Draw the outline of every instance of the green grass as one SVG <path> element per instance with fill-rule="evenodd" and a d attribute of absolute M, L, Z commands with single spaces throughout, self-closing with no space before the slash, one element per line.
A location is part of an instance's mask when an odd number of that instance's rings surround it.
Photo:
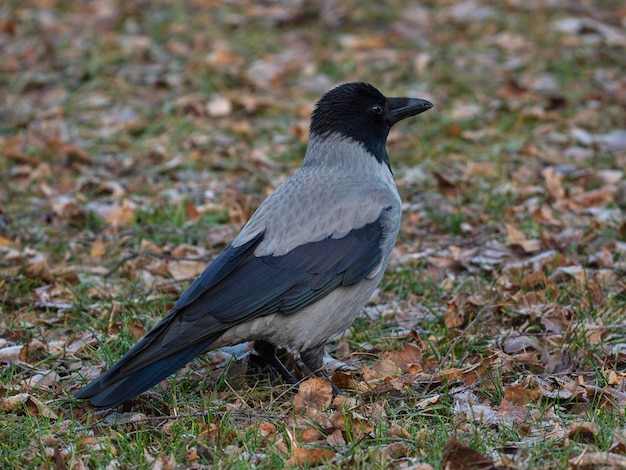
<path fill-rule="evenodd" d="M 503 1 L 477 3 L 492 8 L 493 16 L 475 18 L 476 10 L 452 15 L 459 3 L 392 1 L 382 5 L 345 0 L 323 7 L 310 5 L 279 7 L 265 3 L 157 2 L 149 6 L 115 5 L 111 16 L 99 16 L 82 2 L 6 2 L 0 8 L 0 95 L 7 98 L 0 107 L 0 359 L 8 347 L 23 346 L 22 357 L 0 360 L 0 468 L 65 468 L 82 463 L 90 468 L 150 468 L 161 455 L 186 468 L 196 462 L 209 468 L 286 468 L 297 448 L 333 450 L 335 456 L 318 462 L 322 468 L 388 469 L 425 463 L 442 469 L 444 444 L 453 435 L 462 444 L 514 468 L 568 468 L 570 459 L 592 452 L 621 452 L 616 450 L 626 426 L 623 401 L 624 354 L 616 350 L 624 338 L 623 254 L 616 243 L 625 241 L 620 198 L 576 206 L 575 196 L 604 188 L 598 170 L 624 170 L 623 150 L 580 146 L 570 134 L 574 127 L 595 135 L 623 129 L 625 103 L 619 91 L 624 48 L 588 41 L 594 33 L 568 35 L 554 32 L 552 22 L 570 16 L 588 16 L 618 28 L 620 1 L 593 2 L 576 12 L 533 5 L 522 8 Z M 316 87 L 353 80 L 369 80 L 390 95 L 422 95 L 435 103 L 436 109 L 394 128 L 389 153 L 406 205 L 397 253 L 375 296 L 380 317 L 359 316 L 342 343 L 334 338 L 328 350 L 348 350 L 345 360 L 355 366 L 356 390 L 346 390 L 347 404 L 303 412 L 294 408 L 295 391 L 263 371 L 248 370 L 248 361 L 208 353 L 114 414 L 99 412 L 72 397 L 90 367 L 110 366 L 168 311 L 190 280 L 173 280 L 168 270 L 172 250 L 183 245 L 204 246 L 208 263 L 239 229 L 266 194 L 299 167 L 305 148 L 297 127 L 321 93 Z M 383 354 L 398 353 L 407 342 L 421 347 L 422 359 L 413 372 L 386 378 L 368 377 Z M 542 170 L 566 165 L 578 169 L 562 181 L 565 201 L 555 201 Z M 506 246 L 506 223 L 541 243 L 537 254 Z M 516 411 L 527 413 L 522 423 L 509 420 L 505 400 L 518 387 L 529 395 Z M 133 208 L 131 220 L 117 225 L 95 208 L 124 203 Z M 233 101 L 232 115 L 211 118 L 205 106 L 218 93 Z M 55 213 L 52 199 L 69 196 L 81 210 L 76 218 Z M 582 281 L 549 278 L 563 266 L 582 266 L 587 277 Z M 493 424 L 459 411 L 469 400 L 498 417 Z M 33 401 L 11 407 L 11 399 L 25 392 L 58 417 L 45 417 Z M 42 253 L 51 276 L 29 272 L 29 260 Z M 491 265 L 480 261 L 497 242 L 503 246 L 503 258 Z M 49 386 L 28 385 L 32 376 L 45 372 L 59 374 Z M 598 432 L 567 435 L 570 425 L 594 422 Z M 535 346 L 522 351 L 506 349 L 518 337 L 529 337 Z M 267 88 L 251 71 L 253 63 L 274 77 Z M 533 256 L 554 250 L 554 257 L 536 266 L 523 265 Z M 64 153 L 67 143 L 85 151 L 86 159 Z M 553 91 L 535 87 L 546 75 L 557 84 Z M 456 114 L 469 104 L 480 107 L 475 117 Z M 184 96 L 198 96 L 192 107 L 178 104 Z M 451 185 L 440 185 L 434 174 L 443 175 Z M 158 251 L 141 251 L 148 243 Z"/>

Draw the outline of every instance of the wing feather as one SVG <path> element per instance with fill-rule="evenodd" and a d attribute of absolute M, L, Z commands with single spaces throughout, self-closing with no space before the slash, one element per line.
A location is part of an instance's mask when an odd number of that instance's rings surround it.
<path fill-rule="evenodd" d="M 254 256 L 255 249 L 263 240 L 264 234 L 260 233 L 243 244 L 226 248 L 189 287 L 166 316 L 120 360 L 103 375 L 75 394 L 80 398 L 91 398 L 92 403 L 98 406 L 114 406 L 153 386 L 205 350 L 231 326 L 262 316 L 278 313 L 287 315 L 292 314 L 317 301 L 339 286 L 353 284 L 366 277 L 382 260 L 382 244 L 387 232 L 386 222 L 390 207 L 382 211 L 378 219 L 373 222 L 352 230 L 340 239 L 331 237 L 301 245 L 281 256 Z"/>

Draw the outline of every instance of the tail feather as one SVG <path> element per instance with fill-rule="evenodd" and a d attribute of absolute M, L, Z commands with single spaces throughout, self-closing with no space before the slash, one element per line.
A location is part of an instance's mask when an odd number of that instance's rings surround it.
<path fill-rule="evenodd" d="M 141 366 L 142 358 L 131 354 L 132 350 L 109 370 L 86 386 L 74 393 L 75 397 L 79 399 L 89 399 L 92 405 L 99 407 L 115 407 L 127 400 L 147 390 L 179 369 L 204 351 L 216 338 L 212 337 L 206 341 L 192 345 L 171 355 L 152 363 L 130 375 L 120 372 L 127 366 Z"/>

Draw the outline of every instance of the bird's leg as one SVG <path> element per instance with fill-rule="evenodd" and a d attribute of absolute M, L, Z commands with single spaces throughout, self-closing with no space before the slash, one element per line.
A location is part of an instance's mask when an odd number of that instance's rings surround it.
<path fill-rule="evenodd" d="M 341 392 L 331 379 L 330 376 L 323 367 L 324 366 L 323 359 L 325 347 L 325 342 L 319 345 L 300 352 L 300 357 L 307 370 L 307 374 L 311 375 L 311 374 L 329 379 L 331 386 L 332 386 L 333 396 L 342 395 Z"/>
<path fill-rule="evenodd" d="M 273 367 L 276 372 L 278 372 L 286 383 L 295 384 L 299 381 L 294 376 L 280 360 L 276 354 L 276 346 L 268 341 L 262 340 L 256 340 L 254 343 L 254 349 L 258 356 L 267 364 Z"/>

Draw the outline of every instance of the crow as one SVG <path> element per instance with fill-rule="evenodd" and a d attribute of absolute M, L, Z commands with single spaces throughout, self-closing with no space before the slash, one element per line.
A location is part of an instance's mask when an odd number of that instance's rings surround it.
<path fill-rule="evenodd" d="M 282 346 L 298 352 L 309 373 L 322 373 L 324 347 L 328 339 L 351 325 L 378 284 L 388 263 L 400 228 L 401 202 L 386 149 L 386 141 L 391 127 L 399 121 L 429 110 L 434 104 L 422 99 L 386 97 L 371 84 L 356 82 L 340 85 L 323 95 L 312 112 L 308 144 L 302 168 L 264 200 L 241 231 L 189 287 L 162 320 L 105 373 L 75 393 L 75 397 L 88 400 L 96 407 L 114 407 L 147 390 L 204 352 L 225 346 L 254 341 L 254 349 L 287 379 L 294 378 L 276 356 L 276 346 Z"/>

